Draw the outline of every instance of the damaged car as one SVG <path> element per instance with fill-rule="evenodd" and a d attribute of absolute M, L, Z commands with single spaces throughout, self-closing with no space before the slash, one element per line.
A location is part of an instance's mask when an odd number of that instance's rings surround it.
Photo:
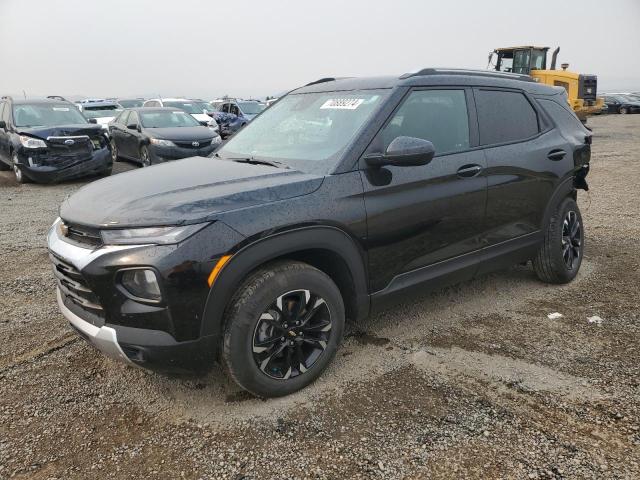
<path fill-rule="evenodd" d="M 262 398 L 294 393 L 317 379 L 335 357 L 347 320 L 358 321 L 410 293 L 415 295 L 527 261 L 542 281 L 557 285 L 572 281 L 580 269 L 584 248 L 584 226 L 577 200 L 577 189 L 586 189 L 592 136 L 567 105 L 565 89 L 538 84 L 524 75 L 429 68 L 400 76 L 361 78 L 325 78 L 289 92 L 219 148 L 213 158 L 194 157 L 93 182 L 67 198 L 47 236 L 56 281 L 59 308 L 79 334 L 105 354 L 128 364 L 161 371 L 207 371 L 217 363 L 243 388 Z"/>
<path fill-rule="evenodd" d="M 74 104 L 56 97 L 39 100 L 20 99 L 15 100 L 10 97 L 1 97 L 0 102 L 0 169 L 13 169 L 16 180 L 20 183 L 30 182 L 49 183 L 90 175 L 111 175 L 112 165 L 109 143 L 101 126 L 83 116 Z"/>

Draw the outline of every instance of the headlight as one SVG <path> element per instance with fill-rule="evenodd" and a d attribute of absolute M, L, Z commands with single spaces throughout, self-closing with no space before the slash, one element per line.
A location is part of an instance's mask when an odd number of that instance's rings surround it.
<path fill-rule="evenodd" d="M 122 285 L 129 293 L 135 297 L 153 301 L 160 301 L 161 297 L 161 292 L 155 271 L 148 269 L 132 269 L 123 271 L 120 281 Z"/>
<path fill-rule="evenodd" d="M 21 145 L 26 148 L 47 148 L 47 144 L 43 140 L 27 136 L 21 135 L 19 138 Z"/>
<path fill-rule="evenodd" d="M 168 147 L 175 146 L 175 144 L 169 140 L 165 140 L 161 139 L 151 138 L 150 141 L 151 144 L 159 146 L 164 146 Z"/>
<path fill-rule="evenodd" d="M 173 244 L 181 242 L 205 227 L 209 223 L 196 224 L 181 226 L 155 227 L 127 229 L 118 229 L 102 230 L 101 234 L 103 241 L 106 245 L 138 244 Z"/>

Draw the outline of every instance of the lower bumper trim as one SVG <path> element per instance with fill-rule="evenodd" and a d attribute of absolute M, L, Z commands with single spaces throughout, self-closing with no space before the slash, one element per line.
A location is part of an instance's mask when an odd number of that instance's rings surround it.
<path fill-rule="evenodd" d="M 79 317 L 74 313 L 64 304 L 60 290 L 57 288 L 57 299 L 59 307 L 62 313 L 75 329 L 79 331 L 83 336 L 99 350 L 107 356 L 130 365 L 135 365 L 126 355 L 118 343 L 115 329 L 105 326 L 97 327 Z"/>

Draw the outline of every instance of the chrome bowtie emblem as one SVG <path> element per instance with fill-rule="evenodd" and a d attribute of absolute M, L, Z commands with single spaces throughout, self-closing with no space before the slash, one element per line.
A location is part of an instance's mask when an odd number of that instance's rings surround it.
<path fill-rule="evenodd" d="M 72 145 L 76 142 L 72 139 L 68 139 L 64 141 L 64 144 L 67 145 Z"/>
<path fill-rule="evenodd" d="M 200 143 L 199 145 L 199 142 L 195 141 L 193 143 L 192 141 L 192 146 L 195 147 L 199 147 Z"/>

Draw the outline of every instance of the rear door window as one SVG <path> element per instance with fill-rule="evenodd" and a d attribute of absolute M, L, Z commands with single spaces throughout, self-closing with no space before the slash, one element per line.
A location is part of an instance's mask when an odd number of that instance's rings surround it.
<path fill-rule="evenodd" d="M 521 141 L 531 138 L 539 133 L 539 125 L 536 111 L 523 93 L 511 91 L 476 89 L 475 93 L 481 145 L 488 145 Z"/>
<path fill-rule="evenodd" d="M 451 153 L 469 149 L 470 141 L 468 114 L 465 91 L 461 89 L 453 89 L 449 90 L 423 90 L 413 91 L 396 112 L 382 132 L 384 151 L 396 137 L 403 136 L 419 138 L 431 141 L 435 148 L 437 154 Z"/>

